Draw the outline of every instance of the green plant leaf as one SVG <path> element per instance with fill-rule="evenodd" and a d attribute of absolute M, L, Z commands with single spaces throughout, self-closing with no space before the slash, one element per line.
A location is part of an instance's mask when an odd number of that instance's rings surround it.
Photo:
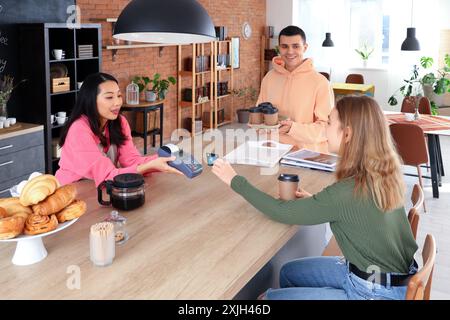
<path fill-rule="evenodd" d="M 444 60 L 447 67 L 448 68 L 450 69 L 450 55 L 448 54 L 446 54 Z"/>
<path fill-rule="evenodd" d="M 389 105 L 394 106 L 398 104 L 398 103 L 397 99 L 393 96 L 391 96 L 388 101 Z"/>
<path fill-rule="evenodd" d="M 168 79 L 174 86 L 176 84 L 176 80 L 173 76 L 169 76 Z"/>
<path fill-rule="evenodd" d="M 429 57 L 424 57 L 426 56 L 422 57 L 421 56 L 420 62 L 422 67 L 426 69 L 430 68 L 433 64 L 434 62 L 433 58 Z"/>

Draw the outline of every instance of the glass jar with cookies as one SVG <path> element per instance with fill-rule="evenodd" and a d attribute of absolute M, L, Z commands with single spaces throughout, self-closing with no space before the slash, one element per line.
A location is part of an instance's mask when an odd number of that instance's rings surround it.
<path fill-rule="evenodd" d="M 129 238 L 128 233 L 126 229 L 126 223 L 127 219 L 119 214 L 119 212 L 115 210 L 112 210 L 110 214 L 104 221 L 113 223 L 114 227 L 114 231 L 115 243 L 117 244 L 121 244 L 125 243 L 128 239 Z"/>

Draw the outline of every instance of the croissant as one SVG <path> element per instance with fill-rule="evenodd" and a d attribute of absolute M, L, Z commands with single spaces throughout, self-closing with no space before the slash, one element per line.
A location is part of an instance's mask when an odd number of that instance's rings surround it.
<path fill-rule="evenodd" d="M 11 198 L 6 198 L 0 199 L 0 207 L 4 208 L 6 211 L 8 216 L 12 216 L 19 212 L 24 213 L 31 214 L 32 212 L 31 208 L 27 206 L 23 206 L 20 202 L 19 198 L 17 197 L 9 197 Z"/>
<path fill-rule="evenodd" d="M 3 240 L 13 238 L 22 233 L 24 228 L 24 224 L 26 220 L 26 217 L 22 216 L 25 214 L 21 213 L 23 214 L 18 214 L 13 216 L 2 218 L 0 218 L 0 240 Z"/>
<path fill-rule="evenodd" d="M 33 211 L 35 214 L 46 215 L 50 215 L 59 212 L 71 203 L 72 203 L 76 196 L 76 187 L 73 185 L 66 185 L 60 188 L 59 188 L 51 195 L 41 202 L 32 206 Z"/>
<path fill-rule="evenodd" d="M 56 229 L 58 225 L 58 221 L 55 215 L 43 216 L 35 214 L 30 214 L 26 220 L 25 223 L 24 233 L 28 235 L 35 235 L 45 233 Z"/>
<path fill-rule="evenodd" d="M 63 222 L 77 218 L 84 214 L 86 211 L 86 207 L 87 207 L 85 202 L 81 200 L 75 200 L 68 206 L 60 212 L 56 214 L 59 223 L 63 223 Z"/>
<path fill-rule="evenodd" d="M 55 191 L 60 185 L 56 178 L 53 175 L 45 174 L 36 177 L 28 181 L 24 187 L 21 193 L 20 198 L 20 202 L 23 206 L 27 206 L 36 204 L 43 200 L 47 197 L 55 192 Z"/>

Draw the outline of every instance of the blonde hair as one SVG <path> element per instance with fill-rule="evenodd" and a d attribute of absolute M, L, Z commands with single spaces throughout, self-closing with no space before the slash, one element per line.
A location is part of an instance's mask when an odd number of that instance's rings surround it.
<path fill-rule="evenodd" d="M 343 129 L 349 127 L 353 131 L 349 142 L 342 140 L 340 148 L 340 160 L 337 166 L 336 175 L 338 181 L 350 177 L 355 179 L 355 193 L 366 195 L 370 192 L 377 207 L 384 212 L 389 212 L 404 205 L 405 187 L 401 170 L 401 162 L 395 149 L 389 129 L 382 110 L 374 99 L 366 96 L 346 96 L 337 101 L 336 106 L 341 124 Z"/>

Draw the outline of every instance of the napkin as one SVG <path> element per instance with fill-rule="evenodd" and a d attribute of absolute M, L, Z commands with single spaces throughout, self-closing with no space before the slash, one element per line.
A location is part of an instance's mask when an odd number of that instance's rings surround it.
<path fill-rule="evenodd" d="M 33 172 L 26 181 L 25 179 L 18 184 L 10 188 L 10 192 L 12 197 L 19 197 L 24 187 L 27 182 L 35 177 L 42 175 L 42 173 L 37 172 Z"/>

